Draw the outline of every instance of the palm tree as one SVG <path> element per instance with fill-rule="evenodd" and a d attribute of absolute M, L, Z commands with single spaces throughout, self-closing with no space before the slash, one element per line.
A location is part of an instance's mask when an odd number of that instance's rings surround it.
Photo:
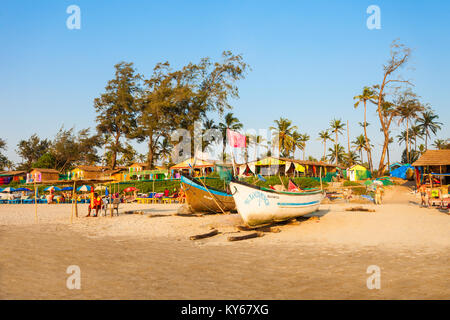
<path fill-rule="evenodd" d="M 254 152 L 255 158 L 256 161 L 258 157 L 257 152 L 258 154 L 260 144 L 267 140 L 262 136 L 260 135 L 256 135 L 255 137 L 254 135 L 254 142 L 255 150 Z"/>
<path fill-rule="evenodd" d="M 427 149 L 427 143 L 428 139 L 430 136 L 430 132 L 436 135 L 436 132 L 441 129 L 441 127 L 442 123 L 436 121 L 439 117 L 438 115 L 434 114 L 434 112 L 430 110 L 427 111 L 423 112 L 422 112 L 421 116 L 417 119 L 416 123 L 420 128 L 424 134 L 425 136 L 425 149 Z"/>
<path fill-rule="evenodd" d="M 293 131 L 297 129 L 297 126 L 292 126 L 292 121 L 285 118 L 281 118 L 274 121 L 276 125 L 275 127 L 270 127 L 270 130 L 275 130 L 276 134 L 274 138 L 274 142 L 278 142 L 279 152 L 284 156 L 288 156 L 293 147 L 293 140 L 292 135 Z"/>
<path fill-rule="evenodd" d="M 216 130 L 220 128 L 215 124 L 214 120 L 206 119 L 203 123 L 203 128 L 202 132 L 203 136 L 207 135 L 207 131 L 212 130 Z M 211 145 L 218 142 L 219 141 L 215 141 L 215 137 L 212 137 L 210 140 L 206 139 L 202 139 L 202 152 L 205 151 L 210 152 L 212 149 Z"/>
<path fill-rule="evenodd" d="M 373 167 L 371 155 L 371 151 L 368 139 L 367 132 L 367 126 L 368 124 L 366 119 L 367 107 L 367 103 L 368 101 L 374 103 L 375 105 L 378 98 L 378 97 L 375 91 L 371 88 L 367 86 L 363 88 L 363 91 L 361 95 L 356 95 L 353 99 L 357 101 L 355 102 L 354 107 L 357 108 L 362 101 L 364 105 L 364 123 L 363 121 L 364 134 L 366 145 L 366 149 L 368 153 L 369 170 L 372 172 L 373 171 Z"/>
<path fill-rule="evenodd" d="M 227 142 L 227 129 L 229 129 L 235 131 L 240 130 L 243 128 L 243 124 L 237 119 L 239 118 L 234 117 L 233 112 L 232 114 L 231 112 L 226 114 L 224 118 L 224 122 L 220 123 L 218 127 L 221 132 L 223 141 L 223 155 L 227 154 L 226 153 L 225 151 Z M 221 159 L 224 160 L 225 162 L 225 159 Z"/>
<path fill-rule="evenodd" d="M 329 152 L 328 156 L 331 162 L 335 161 L 337 163 L 335 164 L 341 163 L 344 161 L 346 153 L 345 154 L 345 150 L 343 146 L 339 144 L 336 144 L 332 147 L 334 148 L 329 148 Z"/>
<path fill-rule="evenodd" d="M 332 132 L 336 135 L 335 145 L 335 150 L 336 154 L 334 158 L 336 162 L 337 165 L 339 158 L 337 153 L 339 148 L 336 147 L 338 144 L 338 136 L 340 133 L 341 135 L 344 128 L 345 128 L 345 124 L 339 119 L 334 119 L 330 121 L 330 128 Z"/>
<path fill-rule="evenodd" d="M 436 140 L 435 140 L 432 146 L 436 147 L 439 150 L 445 149 L 447 145 L 446 141 L 442 139 L 438 139 Z"/>
<path fill-rule="evenodd" d="M 400 102 L 398 106 L 398 116 L 399 118 L 398 123 L 400 124 L 406 121 L 406 140 L 405 138 L 406 146 L 406 153 L 407 163 L 409 163 L 409 149 L 410 151 L 409 145 L 410 141 L 409 136 L 410 131 L 409 130 L 409 125 L 410 121 L 417 118 L 419 112 L 423 111 L 424 108 L 413 95 L 412 97 L 403 99 Z"/>
<path fill-rule="evenodd" d="M 350 151 L 349 153 L 345 153 L 343 160 L 347 163 L 345 164 L 350 167 L 351 166 L 358 163 L 359 159 L 359 158 L 358 154 L 354 151 Z"/>
<path fill-rule="evenodd" d="M 417 138 L 421 138 L 422 136 L 422 129 L 417 125 L 412 125 L 410 129 L 410 134 L 414 143 L 414 150 L 418 149 L 417 148 Z"/>
<path fill-rule="evenodd" d="M 292 144 L 292 156 L 293 160 L 295 158 L 295 154 L 296 148 L 299 148 L 301 151 L 304 147 L 302 143 L 303 142 L 302 137 L 302 133 L 301 135 L 297 130 L 293 131 L 291 136 L 292 136 L 293 143 Z"/>
<path fill-rule="evenodd" d="M 400 146 L 403 143 L 405 143 L 405 148 L 407 144 L 407 140 L 410 144 L 413 140 L 413 139 L 409 133 L 405 130 L 404 130 L 400 132 L 401 133 L 397 135 L 397 139 Z"/>
<path fill-rule="evenodd" d="M 302 145 L 301 149 L 303 152 L 303 160 L 305 160 L 305 156 L 306 142 L 308 142 L 310 140 L 310 136 L 306 133 L 303 134 L 302 133 L 300 139 L 301 143 L 301 147 Z"/>
<path fill-rule="evenodd" d="M 324 130 L 319 132 L 319 136 L 318 140 L 321 140 L 324 146 L 323 158 L 326 158 L 326 144 L 328 140 L 331 141 L 332 141 L 332 139 L 329 131 L 328 130 Z"/>
<path fill-rule="evenodd" d="M 168 162 L 170 162 L 170 158 L 173 146 L 167 137 L 163 137 L 165 138 L 163 140 L 158 142 L 158 148 L 157 146 L 158 151 L 157 155 L 160 160 L 165 160 Z"/>
<path fill-rule="evenodd" d="M 357 136 L 353 142 L 351 143 L 355 146 L 356 152 L 357 150 L 360 154 L 361 161 L 363 164 L 363 155 L 362 151 L 365 150 L 367 151 L 366 146 L 365 136 L 362 134 L 358 136 Z"/>

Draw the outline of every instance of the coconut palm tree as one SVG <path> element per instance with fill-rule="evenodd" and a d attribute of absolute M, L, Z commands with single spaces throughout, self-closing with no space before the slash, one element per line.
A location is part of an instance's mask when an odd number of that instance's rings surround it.
<path fill-rule="evenodd" d="M 271 130 L 275 130 L 274 142 L 278 142 L 279 152 L 284 156 L 288 156 L 293 146 L 293 141 L 292 134 L 294 130 L 298 129 L 297 126 L 292 126 L 292 121 L 285 118 L 281 118 L 274 121 L 276 125 L 269 128 Z"/>
<path fill-rule="evenodd" d="M 157 155 L 159 159 L 160 160 L 164 160 L 168 162 L 170 162 L 170 159 L 173 146 L 167 137 L 163 137 L 165 138 L 163 140 L 158 142 L 157 150 L 158 149 Z"/>
<path fill-rule="evenodd" d="M 292 133 L 292 141 L 293 139 L 292 148 L 292 156 L 293 160 L 295 158 L 295 154 L 296 148 L 300 149 L 301 151 L 304 147 L 302 138 L 304 137 L 298 131 L 294 130 Z"/>
<path fill-rule="evenodd" d="M 419 113 L 424 110 L 424 108 L 415 97 L 413 94 L 412 96 L 401 100 L 397 108 L 398 112 L 398 119 L 399 117 L 398 124 L 406 122 L 406 137 L 405 141 L 406 145 L 406 155 L 407 161 L 409 164 L 409 150 L 410 152 L 409 143 L 410 145 L 409 132 L 410 134 L 409 127 L 410 121 L 417 118 Z"/>
<path fill-rule="evenodd" d="M 417 125 L 412 125 L 410 129 L 410 134 L 414 143 L 414 150 L 417 150 L 417 138 L 421 138 L 423 133 L 422 134 L 422 129 Z"/>
<path fill-rule="evenodd" d="M 359 158 L 358 154 L 354 151 L 350 151 L 349 153 L 345 153 L 343 160 L 348 167 L 352 166 L 358 163 L 359 162 Z"/>
<path fill-rule="evenodd" d="M 335 146 L 334 151 L 335 149 L 336 154 L 334 158 L 337 164 L 339 160 L 338 154 L 337 153 L 339 149 L 340 148 L 336 147 L 338 144 L 338 135 L 341 134 L 345 127 L 345 124 L 339 119 L 334 119 L 330 121 L 330 130 L 335 134 L 336 138 L 334 142 L 335 142 Z"/>
<path fill-rule="evenodd" d="M 305 156 L 306 142 L 308 142 L 310 140 L 310 136 L 306 133 L 303 134 L 302 133 L 300 139 L 302 148 L 301 149 L 303 153 L 303 160 L 305 160 Z"/>
<path fill-rule="evenodd" d="M 400 146 L 403 143 L 405 143 L 405 147 L 406 149 L 407 142 L 407 140 L 409 144 L 410 143 L 414 140 L 413 139 L 409 133 L 405 130 L 404 130 L 400 132 L 401 133 L 397 135 L 397 139 Z"/>
<path fill-rule="evenodd" d="M 360 154 L 361 161 L 363 164 L 363 155 L 362 151 L 365 150 L 367 151 L 366 146 L 366 142 L 365 137 L 362 133 L 361 135 L 357 136 L 353 142 L 351 143 L 355 146 L 356 152 L 357 150 Z"/>
<path fill-rule="evenodd" d="M 447 147 L 447 142 L 445 140 L 441 139 L 436 139 L 438 140 L 435 140 L 432 146 L 433 146 L 437 149 L 439 150 L 446 149 Z"/>
<path fill-rule="evenodd" d="M 331 162 L 335 161 L 336 164 L 341 163 L 344 161 L 346 153 L 345 154 L 345 150 L 343 146 L 339 144 L 336 144 L 332 147 L 334 148 L 329 148 L 329 152 L 328 156 Z"/>
<path fill-rule="evenodd" d="M 378 96 L 375 91 L 371 88 L 366 86 L 363 90 L 362 94 L 356 96 L 352 99 L 356 100 L 354 107 L 357 108 L 361 102 L 364 104 L 364 123 L 363 121 L 364 135 L 366 144 L 366 148 L 368 155 L 369 169 L 372 173 L 373 169 L 373 165 L 371 157 L 371 149 L 369 144 L 369 140 L 367 134 L 367 126 L 368 124 L 366 119 L 367 109 L 367 102 L 371 102 L 375 104 L 377 103 Z"/>
<path fill-rule="evenodd" d="M 332 138 L 329 131 L 328 130 L 324 130 L 319 132 L 319 136 L 318 140 L 322 141 L 322 142 L 324 146 L 323 159 L 327 158 L 326 157 L 326 145 L 327 141 L 332 141 Z"/>
<path fill-rule="evenodd" d="M 441 125 L 444 125 L 436 120 L 440 117 L 431 110 L 427 110 L 429 111 L 422 112 L 420 117 L 418 118 L 417 119 L 416 123 L 422 131 L 425 137 L 425 149 L 427 149 L 427 143 L 429 137 L 430 139 L 430 133 L 436 135 L 436 132 L 441 129 Z"/>
<path fill-rule="evenodd" d="M 219 129 L 218 125 L 213 121 L 215 120 L 206 119 L 203 123 L 203 127 L 202 132 L 204 138 L 206 134 L 207 136 L 207 131 L 211 130 L 215 130 Z M 216 141 L 214 136 L 210 140 L 203 138 L 202 141 L 202 152 L 209 152 L 213 150 L 212 145 L 217 143 L 220 141 Z"/>
<path fill-rule="evenodd" d="M 220 123 L 219 123 L 218 127 L 221 132 L 223 141 L 223 155 L 227 154 L 226 153 L 225 151 L 227 142 L 227 129 L 229 129 L 235 131 L 241 130 L 243 128 L 243 124 L 237 119 L 239 118 L 234 117 L 233 112 L 232 114 L 231 112 L 226 114 L 224 118 L 224 122 Z M 225 159 L 221 159 L 224 160 L 225 162 Z"/>

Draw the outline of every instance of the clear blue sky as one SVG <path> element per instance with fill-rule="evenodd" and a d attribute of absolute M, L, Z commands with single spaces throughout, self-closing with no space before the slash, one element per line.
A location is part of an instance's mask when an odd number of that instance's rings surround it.
<path fill-rule="evenodd" d="M 327 128 L 330 120 L 335 117 L 350 121 L 351 138 L 361 133 L 362 109 L 354 111 L 352 98 L 366 85 L 372 85 L 381 82 L 382 65 L 388 58 L 390 43 L 397 38 L 414 50 L 410 65 L 416 70 L 403 72 L 404 76 L 414 80 L 416 92 L 435 109 L 444 125 L 437 137 L 450 138 L 449 122 L 450 114 L 448 94 L 450 86 L 450 64 L 448 60 L 450 49 L 450 1 L 298 1 L 212 1 L 120 1 L 114 0 L 72 1 L 2 1 L 0 8 L 0 97 L 1 120 L 0 135 L 8 141 L 7 155 L 14 161 L 20 161 L 15 152 L 17 142 L 35 133 L 42 137 L 52 138 L 62 125 L 79 129 L 95 126 L 94 98 L 100 95 L 106 83 L 113 75 L 113 65 L 120 61 L 133 61 L 139 72 L 149 75 L 155 63 L 167 60 L 177 67 L 206 56 L 217 59 L 224 49 L 242 54 L 253 70 L 239 85 L 241 98 L 232 101 L 233 111 L 247 128 L 267 128 L 279 117 L 291 118 L 302 132 L 310 133 L 311 139 L 307 146 L 307 153 L 319 158 L 322 153 L 322 144 L 316 140 L 318 131 Z M 66 29 L 66 7 L 76 3 L 81 9 L 81 30 Z M 381 30 L 370 30 L 366 27 L 367 7 L 376 3 L 381 9 Z M 373 106 L 369 113 L 369 134 L 376 146 L 383 142 Z M 393 160 L 399 160 L 400 150 L 396 141 L 393 147 Z M 146 145 L 136 147 L 142 153 L 146 152 Z M 346 147 L 346 136 L 341 136 L 341 141 Z"/>

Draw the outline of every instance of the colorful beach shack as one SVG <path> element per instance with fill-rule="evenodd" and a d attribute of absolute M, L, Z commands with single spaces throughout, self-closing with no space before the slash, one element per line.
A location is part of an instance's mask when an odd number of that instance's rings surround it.
<path fill-rule="evenodd" d="M 0 171 L 0 185 L 6 185 L 12 182 L 25 183 L 27 175 L 26 171 Z"/>
<path fill-rule="evenodd" d="M 416 184 L 421 185 L 425 176 L 432 174 L 431 175 L 436 178 L 440 181 L 441 185 L 446 185 L 450 184 L 450 150 L 427 150 L 421 157 L 411 165 L 415 168 L 416 178 Z"/>
<path fill-rule="evenodd" d="M 195 159 L 192 157 L 185 160 L 171 167 L 170 168 L 171 176 L 174 178 L 180 178 L 181 174 L 188 174 L 195 177 L 198 176 L 205 176 L 210 173 L 214 171 L 215 166 L 214 161 L 210 161 L 199 159 Z"/>
<path fill-rule="evenodd" d="M 28 183 L 39 182 L 54 181 L 59 180 L 59 171 L 55 169 L 39 168 L 35 168 L 28 173 L 27 176 L 26 182 Z"/>

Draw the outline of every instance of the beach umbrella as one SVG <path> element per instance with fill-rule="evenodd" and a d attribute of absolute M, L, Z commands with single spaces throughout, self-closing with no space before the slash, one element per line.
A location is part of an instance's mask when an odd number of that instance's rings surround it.
<path fill-rule="evenodd" d="M 126 188 L 122 191 L 127 192 L 131 192 L 138 191 L 138 189 L 134 187 L 130 187 Z"/>
<path fill-rule="evenodd" d="M 84 185 L 82 186 L 78 188 L 77 187 L 77 191 L 86 192 L 91 191 L 91 187 L 87 185 Z"/>
<path fill-rule="evenodd" d="M 22 187 L 20 188 L 15 189 L 15 191 L 31 191 L 31 189 Z"/>
<path fill-rule="evenodd" d="M 4 191 L 3 190 L 3 188 L 0 188 L 0 192 Z"/>
<path fill-rule="evenodd" d="M 74 189 L 71 187 L 65 187 L 60 190 L 62 191 L 71 191 Z"/>
<path fill-rule="evenodd" d="M 7 187 L 3 189 L 2 192 L 14 192 L 15 190 L 16 189 L 9 187 Z"/>
<path fill-rule="evenodd" d="M 102 191 L 106 189 L 106 187 L 102 185 L 98 186 L 96 186 L 94 190 L 97 191 Z"/>
<path fill-rule="evenodd" d="M 45 187 L 44 191 L 61 191 L 61 189 L 57 187 L 53 186 L 51 186 L 46 188 Z"/>
<path fill-rule="evenodd" d="M 109 191 L 107 187 L 106 186 L 105 192 L 105 196 L 109 196 Z"/>

